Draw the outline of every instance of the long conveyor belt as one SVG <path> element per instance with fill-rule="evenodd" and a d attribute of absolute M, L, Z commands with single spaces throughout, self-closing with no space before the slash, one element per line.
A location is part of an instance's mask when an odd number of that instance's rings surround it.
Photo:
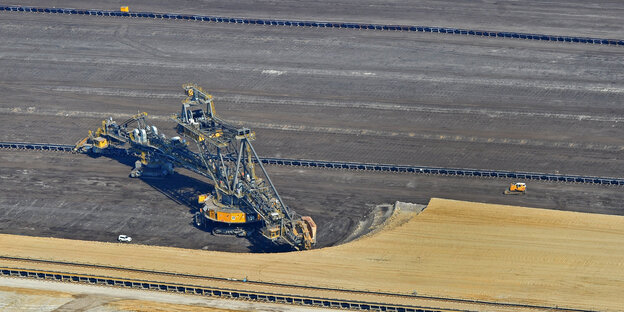
<path fill-rule="evenodd" d="M 529 180 L 592 184 L 624 186 L 624 178 L 590 176 L 570 175 L 528 172 L 521 172 L 479 169 L 454 168 L 421 166 L 371 163 L 348 162 L 277 158 L 262 157 L 261 160 L 263 164 L 307 167 L 340 169 L 388 172 L 421 174 L 444 175 L 455 176 L 508 178 L 522 180 Z M 60 144 L 17 142 L 0 142 L 0 149 L 12 149 L 71 152 L 75 146 Z"/>
<path fill-rule="evenodd" d="M 472 37 L 490 37 L 517 40 L 529 40 L 581 44 L 624 46 L 624 40 L 618 39 L 596 38 L 577 36 L 568 36 L 502 31 L 484 30 L 428 26 L 404 25 L 389 25 L 361 22 L 343 22 L 265 19 L 218 16 L 212 16 L 193 14 L 185 14 L 154 12 L 125 12 L 108 10 L 88 9 L 35 7 L 14 5 L 10 6 L 0 6 L 0 11 L 11 12 L 25 12 L 72 15 L 101 16 L 109 17 L 175 20 L 253 25 L 269 25 L 283 27 L 304 27 L 358 30 L 393 31 L 431 33 L 451 35 L 460 35 Z"/>

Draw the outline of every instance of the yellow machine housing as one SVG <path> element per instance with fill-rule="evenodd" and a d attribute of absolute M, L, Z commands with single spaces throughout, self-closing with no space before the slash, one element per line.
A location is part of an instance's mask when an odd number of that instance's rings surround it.
<path fill-rule="evenodd" d="M 108 147 L 108 142 L 106 138 L 100 137 L 96 137 L 94 140 L 94 146 L 98 148 L 103 149 Z"/>
<path fill-rule="evenodd" d="M 257 213 L 247 213 L 234 207 L 224 205 L 219 202 L 211 195 L 200 195 L 198 198 L 198 203 L 202 203 L 205 205 L 200 209 L 200 213 L 204 214 L 204 217 L 209 220 L 215 222 L 227 224 L 236 224 L 240 225 L 259 221 L 260 219 Z"/>
<path fill-rule="evenodd" d="M 526 183 L 523 183 L 517 182 L 515 183 L 511 183 L 509 188 L 503 193 L 507 194 L 524 194 L 526 191 Z"/>

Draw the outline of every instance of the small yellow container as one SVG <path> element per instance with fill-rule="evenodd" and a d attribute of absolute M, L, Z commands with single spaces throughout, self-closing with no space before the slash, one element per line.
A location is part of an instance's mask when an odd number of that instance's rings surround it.
<path fill-rule="evenodd" d="M 129 7 L 127 6 L 122 6 L 121 8 L 120 6 L 120 11 L 123 12 L 129 12 Z"/>

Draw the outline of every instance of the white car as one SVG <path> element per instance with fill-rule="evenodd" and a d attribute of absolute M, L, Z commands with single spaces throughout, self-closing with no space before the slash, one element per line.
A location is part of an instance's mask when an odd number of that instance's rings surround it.
<path fill-rule="evenodd" d="M 131 242 L 132 240 L 133 239 L 129 236 L 125 235 L 119 235 L 118 237 L 118 241 L 121 242 Z"/>

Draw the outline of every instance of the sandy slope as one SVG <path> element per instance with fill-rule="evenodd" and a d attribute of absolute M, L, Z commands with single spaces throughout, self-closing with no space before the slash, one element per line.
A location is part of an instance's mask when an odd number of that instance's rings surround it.
<path fill-rule="evenodd" d="M 605 310 L 619 310 L 624 304 L 624 300 L 620 295 L 624 282 L 624 217 L 547 210 L 433 199 L 430 204 L 418 217 L 407 213 L 398 215 L 388 227 L 377 234 L 340 246 L 304 252 L 284 254 L 234 254 L 196 250 L 101 243 L 4 235 L 0 236 L 0 250 L 3 255 L 22 256 L 163 270 L 236 278 L 248 277 L 251 281 L 267 281 L 348 289 L 373 290 L 434 296 L 443 296 L 494 301 Z"/>

